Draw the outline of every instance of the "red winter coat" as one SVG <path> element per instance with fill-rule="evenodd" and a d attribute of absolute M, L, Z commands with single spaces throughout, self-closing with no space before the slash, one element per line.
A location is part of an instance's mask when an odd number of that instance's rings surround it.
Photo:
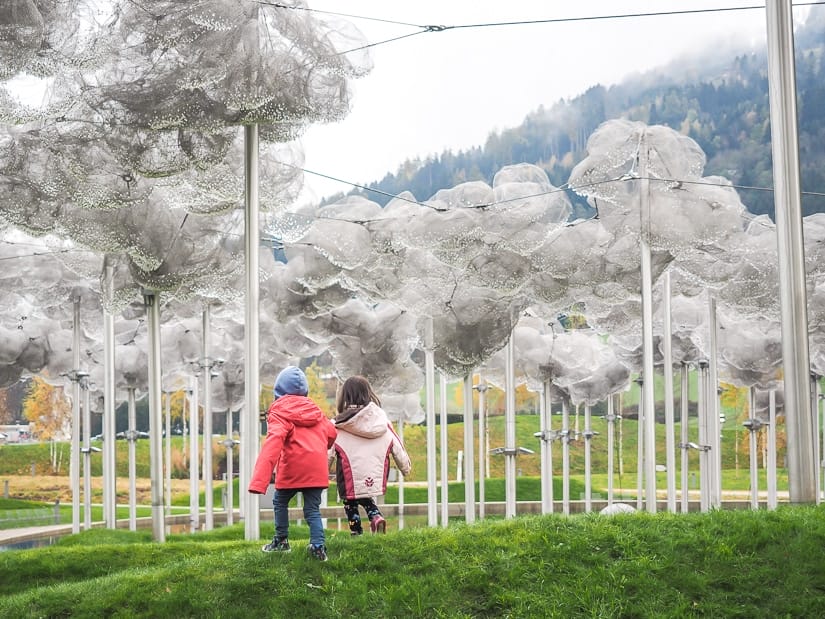
<path fill-rule="evenodd" d="M 274 470 L 276 474 L 275 489 L 312 488 L 326 488 L 329 484 L 327 453 L 334 443 L 337 433 L 335 427 L 314 402 L 305 396 L 295 395 L 286 395 L 277 399 L 269 408 L 267 418 L 268 432 L 252 474 L 248 489 L 250 493 L 261 494 L 265 493 Z"/>

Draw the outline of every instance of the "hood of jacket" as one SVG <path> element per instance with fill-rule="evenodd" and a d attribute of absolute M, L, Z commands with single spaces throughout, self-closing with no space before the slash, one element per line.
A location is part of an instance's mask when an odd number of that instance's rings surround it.
<path fill-rule="evenodd" d="M 333 420 L 338 430 L 347 432 L 365 438 L 378 438 L 388 431 L 389 420 L 384 410 L 375 403 L 371 402 L 362 408 L 348 407 Z"/>
<path fill-rule="evenodd" d="M 276 399 L 285 395 L 299 395 L 306 396 L 308 393 L 308 383 L 305 373 L 299 368 L 295 366 L 288 366 L 281 371 L 276 379 L 274 386 L 274 396 Z"/>
<path fill-rule="evenodd" d="M 272 405 L 270 409 L 270 414 L 274 414 L 298 426 L 310 427 L 319 423 L 326 417 L 323 412 L 309 397 L 298 395 L 285 395 L 278 398 Z"/>

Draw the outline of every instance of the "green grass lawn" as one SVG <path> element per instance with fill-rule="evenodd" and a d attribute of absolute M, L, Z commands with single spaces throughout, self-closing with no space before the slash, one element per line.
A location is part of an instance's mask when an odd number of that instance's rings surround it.
<path fill-rule="evenodd" d="M 306 556 L 307 528 L 293 523 L 290 528 L 294 551 L 286 556 L 260 553 L 260 541 L 244 541 L 243 523 L 196 534 L 169 534 L 164 544 L 153 543 L 150 530 L 136 531 L 95 529 L 59 539 L 55 546 L 0 552 L 0 617 L 340 617 L 366 614 L 376 617 L 817 617 L 825 606 L 825 566 L 820 551 L 825 545 L 825 507 L 783 505 L 776 511 L 713 511 L 701 514 L 559 515 L 489 518 L 468 526 L 455 517 L 448 528 L 428 528 L 426 516 L 406 516 L 403 531 L 393 518 L 388 535 L 351 538 L 345 522 L 327 519 L 330 562 L 320 563 Z M 748 458 L 734 427 L 723 437 L 723 489 L 749 490 Z M 426 503 L 424 426 L 408 426 L 404 435 L 415 471 L 404 491 L 406 503 Z M 517 500 L 540 500 L 539 455 L 518 456 Z M 614 475 L 614 487 L 635 490 L 636 421 L 623 421 L 623 473 Z M 594 418 L 594 428 L 602 433 L 593 440 L 592 490 L 604 497 L 607 484 L 604 421 Z M 487 501 L 504 501 L 503 457 L 491 460 L 492 478 L 484 481 Z M 571 444 L 571 498 L 578 499 L 584 491 L 582 444 Z M 527 415 L 517 419 L 518 444 L 533 447 L 539 418 Z M 5 457 L 13 451 L 18 465 L 28 471 L 33 453 L 25 446 L 0 448 L 0 467 L 16 465 Z M 463 445 L 463 424 L 449 425 L 449 461 Z M 51 504 L 0 499 L 0 510 L 41 509 Z M 561 448 L 554 444 L 554 497 L 561 500 Z M 490 419 L 491 448 L 503 441 L 503 419 Z M 464 501 L 464 484 L 449 482 L 449 501 Z M 274 533 L 271 517 L 262 517 L 260 535 L 265 540 Z M 179 493 L 173 498 L 178 510 L 187 511 L 189 497 Z M 657 427 L 658 461 L 663 461 L 663 428 Z M 71 506 L 60 504 L 60 521 L 71 522 Z M 215 506 L 219 506 L 224 483 L 215 481 Z M 397 486 L 390 487 L 384 501 L 397 502 Z M 787 474 L 779 469 L 779 489 L 787 489 Z M 657 474 L 657 487 L 665 489 L 665 473 Z M 118 518 L 128 518 L 128 508 L 119 505 Z M 93 521 L 102 519 L 101 509 L 93 506 Z M 335 504 L 335 485 L 330 488 L 330 506 Z M 150 516 L 150 509 L 141 506 L 138 516 Z M 764 469 L 760 469 L 760 488 L 765 489 Z M 242 494 L 235 481 L 235 504 Z M 698 464 L 691 460 L 691 471 L 698 472 Z"/>
<path fill-rule="evenodd" d="M 149 531 L 93 530 L 62 538 L 55 546 L 0 553 L 0 617 L 462 617 L 820 617 L 825 606 L 825 567 L 821 550 L 825 545 L 825 507 L 784 506 L 775 511 L 715 511 L 704 514 L 634 514 L 614 516 L 531 516 L 438 528 L 411 528 L 381 536 L 350 537 L 347 531 L 328 533 L 329 562 L 321 563 L 306 555 L 307 528 L 291 526 L 292 554 L 260 553 L 260 541 L 244 541 L 242 524 L 193 535 L 170 535 L 164 544 L 153 543 Z M 271 536 L 271 523 L 262 523 L 262 538 Z"/>
<path fill-rule="evenodd" d="M 68 478 L 69 442 L 57 444 L 56 449 L 63 453 L 61 470 L 55 471 L 51 468 L 50 444 L 0 445 L 0 475 L 29 475 L 34 471 L 40 475 L 56 475 Z M 521 476 L 538 476 L 540 469 L 540 441 L 533 435 L 540 430 L 538 415 L 523 414 L 516 417 L 516 444 L 536 452 L 517 456 L 517 465 Z M 722 428 L 722 469 L 748 469 L 748 435 L 735 415 L 730 414 Z M 616 471 L 620 460 L 625 471 L 636 471 L 638 428 L 637 419 L 627 418 L 616 423 L 614 427 L 615 462 Z M 404 429 L 404 440 L 414 465 L 409 481 L 425 481 L 427 468 L 426 426 L 407 424 Z M 603 417 L 593 416 L 591 425 L 595 435 L 591 441 L 592 472 L 606 472 L 608 426 Z M 455 478 L 458 451 L 463 449 L 464 423 L 448 424 L 447 458 L 449 475 Z M 174 478 L 188 478 L 188 447 L 181 436 L 172 436 L 171 443 Z M 488 444 L 491 449 L 503 446 L 505 433 L 503 415 L 488 418 Z M 138 440 L 136 444 L 136 473 L 139 478 L 149 478 L 149 440 Z M 584 474 L 584 442 L 580 440 L 570 444 L 570 465 L 572 474 Z M 117 477 L 128 477 L 128 445 L 126 441 L 116 441 Z M 224 437 L 216 434 L 213 438 L 213 470 L 219 473 L 225 469 L 225 450 L 220 444 Z M 656 423 L 657 463 L 665 464 L 665 425 Z M 491 477 L 504 477 L 504 456 L 491 455 L 489 459 Z M 554 470 L 561 471 L 562 450 L 560 441 L 552 444 Z M 95 453 L 91 460 L 91 476 L 102 476 L 102 454 Z M 583 412 L 571 411 L 570 427 L 584 430 Z M 698 426 L 695 417 L 689 420 L 689 440 L 698 441 Z M 692 470 L 698 468 L 698 453 L 691 450 L 689 464 Z M 553 429 L 561 429 L 561 415 L 553 415 Z M 474 420 L 474 450 L 478 450 L 478 424 Z M 440 425 L 436 430 L 436 454 L 440 457 Z M 781 443 L 778 452 L 778 462 L 782 463 L 785 453 Z M 675 434 L 680 437 L 681 424 L 675 423 Z M 238 471 L 237 450 L 234 471 Z M 681 460 L 677 457 L 677 468 Z"/>

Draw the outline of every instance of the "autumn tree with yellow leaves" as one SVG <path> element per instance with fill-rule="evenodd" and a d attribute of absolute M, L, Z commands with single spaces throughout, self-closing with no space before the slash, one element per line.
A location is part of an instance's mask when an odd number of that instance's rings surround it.
<path fill-rule="evenodd" d="M 60 473 L 64 451 L 57 442 L 68 440 L 71 436 L 71 405 L 69 399 L 65 395 L 63 387 L 56 387 L 35 376 L 31 383 L 28 394 L 23 403 L 23 414 L 30 423 L 33 435 L 44 441 L 50 441 L 50 453 L 52 472 Z"/>
<path fill-rule="evenodd" d="M 173 426 L 178 422 L 182 427 L 184 424 L 184 418 L 186 391 L 182 389 L 181 390 L 166 392 L 163 395 L 163 402 L 164 412 L 167 405 L 167 398 L 170 414 L 170 422 Z"/>
<path fill-rule="evenodd" d="M 0 423 L 4 424 L 8 424 L 12 422 L 14 418 L 11 410 L 8 405 L 8 393 L 6 389 L 0 389 Z"/>
<path fill-rule="evenodd" d="M 515 404 L 516 412 L 538 412 L 538 394 L 529 390 L 525 384 L 521 384 L 516 387 L 515 398 Z M 504 412 L 504 392 L 493 385 L 488 385 L 488 389 L 485 394 L 485 412 L 492 415 Z M 464 404 L 463 400 L 464 390 L 463 381 L 459 381 L 453 384 L 453 400 L 459 411 L 463 411 Z M 478 391 L 473 389 L 473 410 L 478 411 Z M 477 386 L 480 378 L 476 373 L 473 377 L 473 385 Z"/>
<path fill-rule="evenodd" d="M 331 417 L 335 415 L 335 403 L 330 401 L 327 395 L 327 389 L 324 380 L 321 376 L 321 368 L 317 365 L 317 361 L 313 361 L 311 365 L 306 368 L 305 373 L 308 384 L 308 397 L 320 407 L 327 417 Z"/>
<path fill-rule="evenodd" d="M 720 403 L 726 410 L 733 412 L 736 422 L 736 431 L 735 468 L 739 468 L 739 456 L 741 452 L 745 458 L 750 458 L 750 431 L 744 429 L 743 422 L 751 416 L 750 405 L 750 395 L 748 387 L 738 387 L 734 385 L 722 382 L 721 386 Z M 762 467 L 767 467 L 767 450 L 768 432 L 766 426 L 757 432 L 756 440 L 757 452 L 761 455 Z M 777 419 L 776 445 L 777 453 L 781 452 L 786 447 L 786 435 L 784 429 L 784 416 L 779 415 Z"/>

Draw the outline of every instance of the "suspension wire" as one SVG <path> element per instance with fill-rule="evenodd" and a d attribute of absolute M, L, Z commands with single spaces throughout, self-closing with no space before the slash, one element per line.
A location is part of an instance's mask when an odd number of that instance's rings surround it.
<path fill-rule="evenodd" d="M 66 249 L 42 251 L 34 251 L 29 254 L 24 254 L 13 256 L 4 256 L 0 257 L 0 261 L 10 260 L 22 258 L 26 258 L 38 256 L 43 256 L 76 253 L 95 253 L 91 250 L 80 248 L 66 248 Z M 22 245 L 21 243 L 17 243 L 12 241 L 0 240 L 3 243 L 13 245 Z M 34 246 L 34 244 L 25 244 Z"/>
<path fill-rule="evenodd" d="M 342 179 L 323 173 L 310 170 L 297 165 L 292 164 L 285 162 L 276 162 L 281 165 L 296 169 L 308 174 L 335 181 L 355 188 L 385 196 L 393 199 L 397 199 L 421 206 L 433 208 L 432 206 L 427 204 L 398 195 L 387 192 Z"/>
<path fill-rule="evenodd" d="M 753 5 L 741 7 L 720 7 L 708 9 L 691 9 L 676 11 L 663 11 L 578 17 L 469 24 L 447 26 L 441 25 L 437 26 L 416 24 L 367 16 L 340 13 L 287 4 L 280 2 L 269 2 L 265 0 L 257 0 L 258 4 L 284 9 L 334 15 L 354 19 L 359 19 L 420 28 L 420 31 L 372 43 L 335 54 L 342 55 L 410 37 L 427 32 L 440 32 L 445 30 L 504 26 L 527 25 L 645 17 L 709 13 L 746 10 L 763 9 L 765 5 Z M 442 210 L 429 205 L 380 190 L 344 180 L 328 175 L 295 166 L 290 166 L 301 170 L 306 173 L 336 181 L 367 191 L 395 199 L 399 199 L 438 210 Z M 737 189 L 761 191 L 773 191 L 772 188 L 758 187 L 742 185 L 730 185 Z M 794 3 L 793 6 L 804 6 L 825 5 L 825 0 L 819 0 L 810 2 Z M 95 125 L 95 121 L 62 117 L 51 122 L 62 121 L 86 122 Z M 802 195 L 825 196 L 825 192 L 802 192 Z M 673 181 L 694 184 L 714 184 L 700 181 Z M 475 208 L 484 208 L 494 206 L 496 202 L 477 206 Z M 119 125 L 119 123 L 104 123 L 103 125 Z M 46 125 L 52 124 L 47 121 Z"/>
<path fill-rule="evenodd" d="M 341 55 L 386 44 L 430 32 L 443 32 L 449 30 L 580 22 L 603 20 L 714 13 L 763 9 L 765 5 L 757 5 L 738 7 L 720 7 L 709 9 L 693 9 L 674 11 L 662 11 L 548 19 L 449 25 L 421 25 L 391 20 L 326 11 L 259 0 L 259 4 L 272 6 L 276 8 L 307 11 L 344 17 L 420 28 L 415 32 L 371 43 L 339 53 Z M 638 174 L 626 174 L 618 177 L 574 187 L 567 183 L 556 189 L 499 201 L 467 206 L 460 208 L 486 209 L 499 205 L 569 191 L 576 192 L 580 189 L 605 183 L 620 182 L 639 178 Z M 362 190 L 401 200 L 440 212 L 449 210 L 377 189 L 346 181 L 329 175 L 281 162 L 284 165 L 299 169 L 306 173 L 344 183 Z M 773 188 L 710 182 L 706 181 L 647 177 L 651 181 L 733 188 L 738 190 L 767 191 L 774 192 Z M 44 251 L 36 251 L 28 255 L 0 257 L 0 260 L 71 253 L 94 252 L 88 249 L 75 248 Z M 166 252 L 167 256 L 182 230 L 188 217 L 188 212 L 182 219 Z M 356 220 L 324 217 L 330 219 L 361 225 L 378 220 Z M 825 4 L 825 0 L 794 4 L 792 6 L 812 6 Z M 802 191 L 801 195 L 824 197 L 825 192 L 814 192 Z M 590 219 L 567 222 L 565 226 L 579 225 Z M 261 241 L 281 242 L 280 248 L 284 246 L 281 239 L 265 238 Z M 4 244 L 17 245 L 23 244 L 0 239 Z M 314 216 L 304 216 L 310 219 L 321 219 Z M 749 213 L 752 222 L 756 217 Z"/>
<path fill-rule="evenodd" d="M 660 183 L 669 183 L 692 184 L 725 188 L 746 189 L 773 192 L 773 188 L 763 187 L 740 186 L 723 183 L 715 183 L 703 181 L 694 181 L 657 177 L 643 177 L 637 174 L 626 173 L 616 177 L 574 186 L 567 183 L 563 186 L 555 189 L 496 202 L 458 207 L 464 209 L 484 209 L 511 202 L 571 191 L 575 192 L 607 183 L 624 182 L 645 178 L 650 181 Z M 386 218 L 374 218 L 352 219 L 291 212 L 287 212 L 280 215 L 300 218 L 309 221 L 333 221 L 366 227 L 368 224 L 386 220 Z M 0 257 L 0 261 L 42 256 L 72 253 L 99 253 L 94 250 L 77 247 L 46 251 L 35 251 L 29 254 Z M 282 249 L 288 246 L 313 246 L 309 243 L 299 241 L 287 242 L 276 236 L 267 236 L 259 239 L 274 249 Z M 439 212 L 446 212 L 452 209 L 438 208 L 433 205 L 412 200 L 352 183 L 347 183 L 368 191 L 373 191 Z M 560 228 L 576 227 L 598 218 L 598 208 L 596 214 L 592 217 L 559 223 Z M 742 218 L 750 223 L 769 227 L 769 224 L 758 218 L 759 216 L 746 210 Z M 8 245 L 20 245 L 37 246 L 36 244 L 0 239 L 0 243 Z M 241 238 L 243 234 L 223 231 L 224 236 Z M 802 195 L 825 196 L 822 192 L 803 192 Z M 186 220 L 185 215 L 174 237 L 177 237 Z M 335 178 L 322 175 L 333 180 L 341 180 Z M 291 164 L 282 163 L 292 167 L 298 167 Z"/>
<path fill-rule="evenodd" d="M 373 43 L 369 43 L 359 47 L 352 48 L 335 55 L 342 55 L 375 47 L 408 38 L 429 32 L 427 29 L 415 32 L 379 41 Z M 303 65 L 304 68 L 309 65 Z"/>
<path fill-rule="evenodd" d="M 411 23 L 365 16 L 342 13 L 331 11 L 296 5 L 290 5 L 280 2 L 270 2 L 262 0 L 258 0 L 258 4 L 270 6 L 277 8 L 304 11 L 314 13 L 331 15 L 353 19 L 358 19 L 405 26 L 423 28 L 423 26 Z"/>
<path fill-rule="evenodd" d="M 462 207 L 463 208 L 477 208 L 481 209 L 490 208 L 498 205 L 530 198 L 534 198 L 566 191 L 578 193 L 578 189 L 584 189 L 605 183 L 634 180 L 642 178 L 635 170 L 636 163 L 634 158 L 633 166 L 629 172 L 617 177 L 575 186 L 567 182 L 555 189 L 498 201 Z M 403 196 L 360 184 L 284 162 L 277 163 L 300 170 L 306 173 L 342 183 L 361 190 L 377 194 L 394 199 L 402 200 L 410 203 L 440 211 L 445 209 L 435 207 L 431 204 L 410 199 Z M 688 185 L 698 185 L 754 191 L 767 192 L 773 192 L 775 188 L 697 180 L 691 180 L 649 176 L 645 179 L 652 181 Z M 825 192 L 813 191 L 801 191 L 802 196 L 825 197 Z"/>
<path fill-rule="evenodd" d="M 420 28 L 417 32 L 369 44 L 339 53 L 341 55 L 399 40 L 427 32 L 442 32 L 447 30 L 512 26 L 561 23 L 602 20 L 685 15 L 764 9 L 764 5 L 752 5 L 740 7 L 719 7 L 707 9 L 691 9 L 672 11 L 661 11 L 545 19 L 451 25 L 425 25 L 367 16 L 342 13 L 263 0 L 258 0 L 259 4 L 290 10 L 297 10 L 343 17 Z M 296 166 L 292 166 L 309 174 L 343 183 L 359 189 L 394 199 L 399 199 L 437 210 L 442 210 L 431 205 L 399 196 L 379 189 L 350 182 L 328 175 Z M 515 201 L 530 197 L 536 197 L 570 189 L 575 190 L 567 183 L 558 189 L 529 196 L 525 196 L 509 200 L 470 206 L 466 208 L 488 208 L 507 201 Z M 757 187 L 742 185 L 724 185 L 720 183 L 718 186 L 730 186 L 737 189 L 760 191 L 773 191 L 773 188 Z M 794 7 L 825 5 L 825 0 L 794 3 Z M 802 192 L 802 195 L 825 196 L 824 192 Z M 697 181 L 684 181 L 684 183 L 715 185 L 714 183 Z"/>
<path fill-rule="evenodd" d="M 360 15 L 340 13 L 325 10 L 287 4 L 279 2 L 268 2 L 264 0 L 258 0 L 259 4 L 267 5 L 282 9 L 301 10 L 321 14 L 335 15 L 352 19 L 358 19 L 421 28 L 425 32 L 441 32 L 449 30 L 477 28 L 517 26 L 604 20 L 649 17 L 674 16 L 753 10 L 765 8 L 764 4 L 738 7 L 720 7 L 705 9 L 690 9 L 670 11 L 637 12 L 633 13 L 613 14 L 540 19 L 451 25 L 425 25 Z M 820 5 L 825 4 L 825 0 L 792 3 L 793 7 Z"/>
<path fill-rule="evenodd" d="M 576 192 L 578 188 L 584 188 L 627 179 L 623 176 L 592 182 L 574 187 L 567 183 L 551 190 L 500 200 L 478 204 L 462 206 L 459 208 L 470 209 L 488 209 L 503 204 L 570 191 Z M 440 212 L 444 212 L 451 209 L 439 207 L 433 204 L 410 199 L 400 195 L 373 188 L 314 171 L 284 162 L 279 162 L 280 164 L 300 170 L 304 172 L 348 185 L 369 192 L 400 200 Z"/>
<path fill-rule="evenodd" d="M 675 11 L 663 11 L 616 14 L 535 20 L 530 20 L 452 25 L 441 25 L 437 26 L 416 24 L 367 16 L 339 13 L 306 7 L 290 5 L 284 3 L 259 0 L 260 4 L 269 5 L 278 8 L 300 10 L 324 14 L 328 14 L 355 19 L 359 19 L 420 28 L 419 32 L 374 43 L 340 53 L 344 54 L 398 40 L 426 32 L 442 32 L 447 30 L 492 27 L 542 24 L 617 19 L 711 13 L 759 9 L 763 9 L 765 5 L 753 5 L 741 7 L 719 7 L 708 9 L 691 9 Z M 380 190 L 353 183 L 347 183 L 357 188 L 393 198 L 400 197 Z M 825 0 L 800 3 L 796 3 L 792 6 L 808 6 L 825 4 Z M 303 170 L 307 173 L 342 182 L 346 182 L 327 175 L 308 170 Z M 768 188 L 758 188 L 746 186 L 734 186 L 742 189 L 773 190 Z M 492 204 L 478 205 L 478 209 L 494 205 Z M 811 195 L 825 195 L 814 191 Z"/>
<path fill-rule="evenodd" d="M 754 5 L 739 7 L 719 7 L 708 9 L 693 9 L 674 11 L 661 11 L 545 19 L 451 25 L 424 25 L 394 20 L 329 11 L 262 0 L 258 0 L 259 4 L 271 6 L 276 8 L 311 12 L 419 28 L 416 32 L 372 43 L 339 53 L 340 55 L 400 40 L 428 32 L 442 32 L 448 30 L 561 23 L 602 20 L 711 13 L 763 9 L 765 5 Z M 475 205 L 464 206 L 460 208 L 485 209 L 502 204 L 569 191 L 578 192 L 577 190 L 598 184 L 630 180 L 639 177 L 631 173 L 615 178 L 575 187 L 567 183 L 555 189 L 509 199 Z M 446 211 L 446 209 L 378 189 L 347 181 L 325 174 L 283 162 L 281 164 L 298 169 L 306 173 L 343 183 L 359 189 L 394 199 L 398 199 L 437 211 Z M 763 191 L 773 191 L 773 188 L 675 179 L 667 179 L 648 177 L 652 181 L 724 187 L 744 190 Z M 72 249 L 44 252 L 36 252 L 31 255 L 43 255 L 92 250 Z M 173 245 L 182 230 L 188 215 L 184 215 L 172 241 Z M 825 0 L 792 4 L 795 6 L 825 5 Z M 825 196 L 825 192 L 812 192 L 802 191 L 801 194 L 820 197 Z M 7 260 L 15 257 L 2 257 L 0 260 Z M 358 222 L 346 219 L 339 219 L 352 223 Z"/>
<path fill-rule="evenodd" d="M 615 14 L 548 19 L 470 24 L 457 25 L 444 27 L 444 29 L 477 28 L 557 23 L 563 23 L 604 20 L 650 17 L 673 16 L 752 10 L 765 8 L 764 4 L 738 7 L 719 7 L 708 9 L 691 9 L 671 11 L 639 12 L 635 13 Z M 818 4 L 825 4 L 822 0 L 808 3 L 794 3 L 793 6 L 802 6 Z"/>
<path fill-rule="evenodd" d="M 644 178 L 632 170 L 619 176 L 574 186 L 568 182 L 559 187 L 549 190 L 497 201 L 457 207 L 462 209 L 483 210 L 510 203 L 568 192 L 573 192 L 581 195 L 581 190 L 616 182 L 626 182 Z M 278 162 L 282 165 L 298 169 L 304 172 L 346 184 L 359 189 L 433 210 L 437 212 L 446 212 L 453 209 L 440 207 L 431 203 L 414 200 L 401 195 L 383 191 L 303 168 L 284 162 Z M 766 192 L 773 192 L 774 188 L 724 183 L 718 183 L 707 181 L 648 176 L 644 179 L 657 183 L 705 186 Z M 352 219 L 287 212 L 282 215 L 303 218 L 308 221 L 323 220 L 339 221 L 356 225 L 363 225 L 386 220 L 386 218 L 378 218 Z M 0 261 L 44 255 L 55 255 L 65 253 L 96 253 L 95 250 L 80 248 L 58 249 L 60 250 L 36 251 L 26 255 L 0 257 Z M 171 242 L 173 246 L 188 219 L 188 213 L 183 216 Z M 272 243 L 274 247 L 284 247 L 284 241 L 274 237 L 263 237 L 262 241 Z M 598 208 L 597 214 L 590 218 L 563 223 L 562 227 L 574 226 L 598 217 Z M 801 195 L 825 197 L 825 192 L 801 191 Z M 32 243 L 25 243 L 0 239 L 6 245 L 36 245 Z M 748 210 L 744 216 L 752 222 L 758 217 Z M 242 237 L 237 233 L 223 231 L 226 236 Z M 767 225 L 757 220 L 760 225 Z M 171 245 L 166 252 L 171 251 Z"/>
<path fill-rule="evenodd" d="M 764 5 L 753 5 L 741 7 L 721 7 L 710 9 L 691 9 L 676 11 L 666 11 L 633 13 L 546 19 L 451 25 L 424 25 L 372 17 L 340 13 L 307 7 L 286 4 L 278 2 L 269 2 L 265 0 L 256 0 L 259 4 L 287 10 L 298 10 L 321 14 L 326 14 L 346 17 L 350 19 L 358 19 L 419 28 L 417 32 L 372 43 L 333 54 L 333 56 L 342 55 L 385 44 L 421 34 L 432 32 L 442 32 L 450 30 L 531 25 L 549 24 L 633 18 L 686 15 L 691 14 L 716 13 L 760 9 L 764 9 Z M 804 3 L 796 3 L 792 6 L 808 6 L 825 4 L 825 0 L 820 0 Z"/>

